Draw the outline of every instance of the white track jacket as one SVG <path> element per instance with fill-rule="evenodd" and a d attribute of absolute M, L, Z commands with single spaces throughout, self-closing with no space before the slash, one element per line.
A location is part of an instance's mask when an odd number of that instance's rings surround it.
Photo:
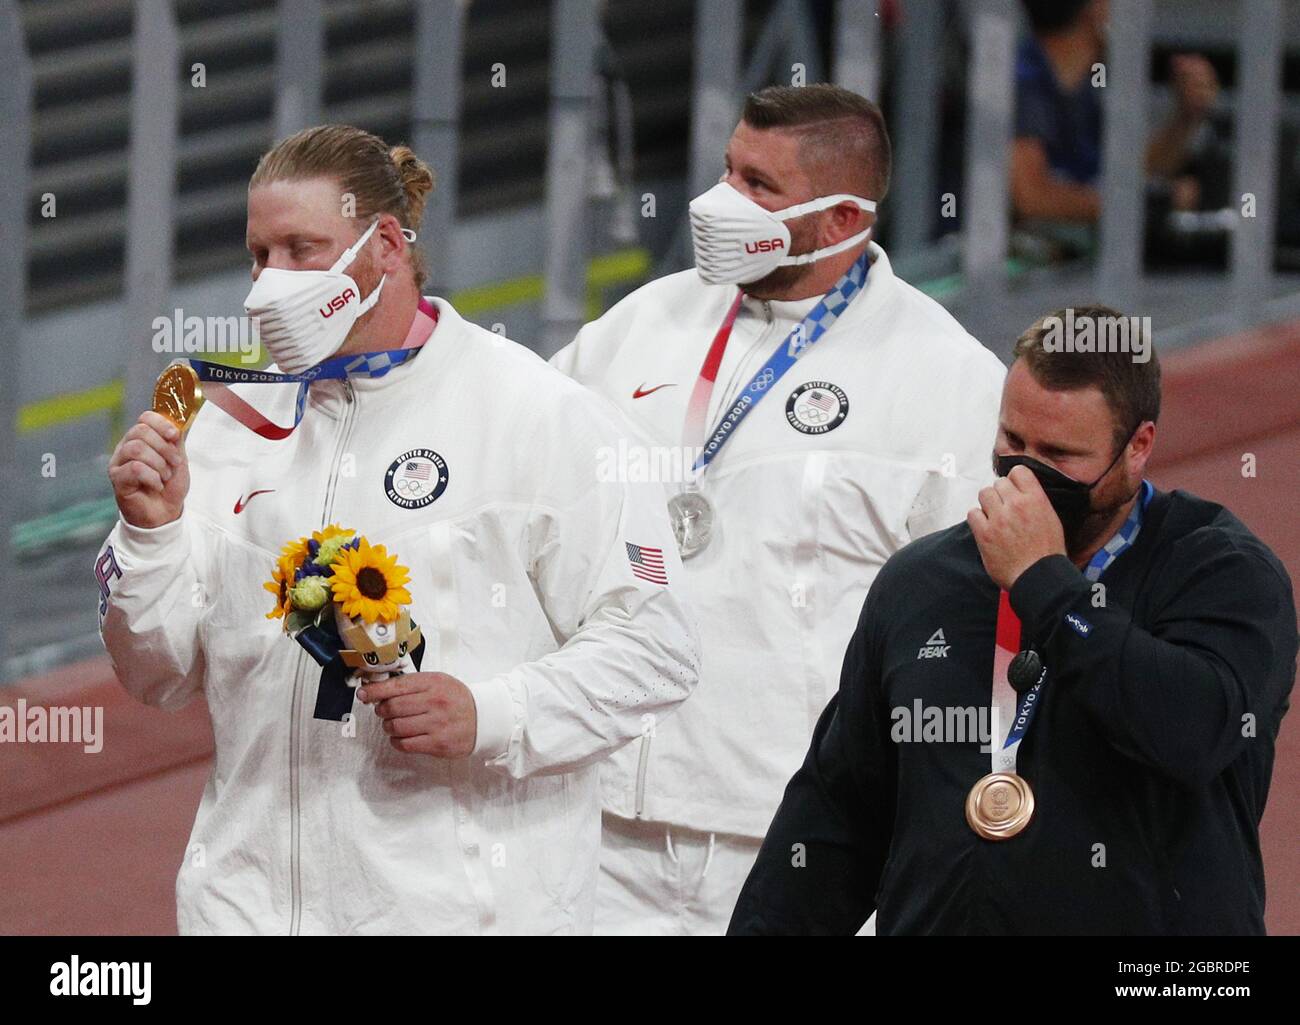
<path fill-rule="evenodd" d="M 147 704 L 176 709 L 201 691 L 210 705 L 216 757 L 176 886 L 182 933 L 565 933 L 590 931 L 599 839 L 598 761 L 686 699 L 698 677 L 697 638 L 677 593 L 683 576 L 658 486 L 598 481 L 597 452 L 619 442 L 626 426 L 608 403 L 558 374 L 527 349 L 464 321 L 445 301 L 435 299 L 440 321 L 419 357 L 381 377 L 314 383 L 302 424 L 286 441 L 265 441 L 210 404 L 201 410 L 186 440 L 193 482 L 180 520 L 153 530 L 117 523 L 99 556 L 102 637 L 122 685 Z M 451 673 L 472 688 L 478 715 L 477 747 L 468 760 L 442 760 L 395 751 L 371 707 L 355 702 L 351 723 L 313 718 L 320 668 L 267 614 L 275 600 L 264 588 L 282 544 L 332 522 L 356 529 L 411 569 L 412 615 L 427 640 L 421 668 Z M 278 423 L 292 423 L 295 386 L 243 384 L 235 390 Z M 665 585 L 644 569 L 661 550 Z"/>
<path fill-rule="evenodd" d="M 802 762 L 816 719 L 838 687 L 841 663 L 870 583 L 887 558 L 912 539 L 962 520 L 993 475 L 991 463 L 1004 367 L 938 304 L 893 275 L 885 252 L 873 243 L 867 284 L 835 324 L 785 373 L 738 427 L 704 474 L 701 490 L 715 508 L 715 535 L 708 547 L 685 563 L 692 609 L 700 629 L 704 662 L 700 686 L 683 710 L 613 756 L 603 772 L 604 805 L 613 814 L 664 821 L 704 831 L 763 837 L 787 782 Z M 686 407 L 704 356 L 736 293 L 735 287 L 706 285 L 692 269 L 648 283 L 585 328 L 551 363 L 621 406 L 654 449 L 648 461 L 630 449 L 619 464 L 661 478 L 680 461 L 664 456 L 665 448 L 681 446 Z M 726 409 L 818 299 L 768 303 L 744 299 L 710 401 L 706 431 L 710 434 Z M 678 483 L 666 482 L 665 495 L 681 490 Z"/>

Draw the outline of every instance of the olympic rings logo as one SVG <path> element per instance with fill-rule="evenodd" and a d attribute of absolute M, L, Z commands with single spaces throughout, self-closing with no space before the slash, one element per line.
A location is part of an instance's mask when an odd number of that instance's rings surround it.
<path fill-rule="evenodd" d="M 393 486 L 396 491 L 406 497 L 417 498 L 422 496 L 426 489 L 426 482 L 413 478 L 403 478 L 394 479 Z"/>

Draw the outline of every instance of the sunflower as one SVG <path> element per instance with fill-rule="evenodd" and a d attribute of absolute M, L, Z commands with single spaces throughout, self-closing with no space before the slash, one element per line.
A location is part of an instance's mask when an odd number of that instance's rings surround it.
<path fill-rule="evenodd" d="M 343 528 L 337 524 L 331 524 L 319 531 L 313 531 L 311 539 L 323 544 L 325 542 L 335 537 L 349 537 L 355 534 L 355 530 L 347 528 Z M 307 539 L 303 539 L 304 551 Z"/>
<path fill-rule="evenodd" d="M 296 567 L 302 560 L 306 556 L 308 549 L 307 545 L 308 539 L 304 537 L 284 544 L 280 556 L 290 559 Z"/>
<path fill-rule="evenodd" d="M 361 616 L 365 622 L 393 622 L 399 614 L 398 606 L 411 603 L 411 596 L 404 586 L 410 579 L 408 569 L 397 564 L 395 555 L 390 557 L 383 545 L 372 546 L 362 537 L 357 548 L 341 549 L 339 560 L 333 563 L 331 583 L 335 602 L 340 603 L 344 616 Z"/>
<path fill-rule="evenodd" d="M 281 618 L 293 610 L 288 591 L 293 582 L 296 569 L 295 559 L 288 552 L 292 545 L 286 545 L 285 552 L 277 559 L 272 580 L 263 584 L 265 589 L 276 595 L 277 603 L 274 609 L 266 614 L 266 618 Z"/>
<path fill-rule="evenodd" d="M 285 543 L 277 560 L 277 565 L 283 564 L 287 565 L 287 570 L 284 574 L 287 587 L 292 586 L 298 570 L 309 556 L 308 549 L 308 539 L 304 537 Z M 268 583 L 267 590 L 271 589 Z"/>

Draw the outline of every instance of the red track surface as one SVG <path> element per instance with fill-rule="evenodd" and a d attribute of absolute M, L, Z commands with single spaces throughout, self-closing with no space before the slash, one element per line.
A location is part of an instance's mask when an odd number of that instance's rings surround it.
<path fill-rule="evenodd" d="M 104 749 L 93 756 L 67 744 L 0 744 L 0 860 L 8 884 L 0 889 L 0 934 L 130 934 L 175 932 L 174 881 L 210 763 L 211 735 L 202 701 L 173 716 L 135 704 L 118 686 L 106 659 L 97 659 L 0 690 L 0 702 L 104 706 Z M 1300 534 L 1295 517 L 1300 488 L 1300 321 L 1220 340 L 1165 360 L 1165 404 L 1151 476 L 1163 488 L 1181 487 L 1228 506 L 1275 550 L 1295 581 L 1300 579 Z M 1270 933 L 1300 933 L 1300 860 L 1295 851 L 1300 829 L 1300 731 L 1294 711 L 1283 723 L 1273 784 L 1262 830 L 1269 895 L 1267 918 Z M 1244 453 L 1254 453 L 1257 476 L 1242 477 Z"/>

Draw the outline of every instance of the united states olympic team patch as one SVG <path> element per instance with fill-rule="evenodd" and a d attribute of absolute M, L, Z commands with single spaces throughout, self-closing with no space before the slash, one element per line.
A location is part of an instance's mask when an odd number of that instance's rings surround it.
<path fill-rule="evenodd" d="M 813 381 L 799 386 L 789 397 L 786 407 L 787 421 L 797 430 L 806 434 L 822 434 L 837 428 L 846 418 L 849 408 L 847 396 L 843 390 L 829 382 Z"/>
<path fill-rule="evenodd" d="M 386 472 L 384 483 L 386 495 L 391 502 L 404 509 L 419 509 L 431 504 L 445 491 L 449 477 L 447 462 L 436 452 L 430 449 L 418 448 L 406 452 L 391 463 Z"/>

